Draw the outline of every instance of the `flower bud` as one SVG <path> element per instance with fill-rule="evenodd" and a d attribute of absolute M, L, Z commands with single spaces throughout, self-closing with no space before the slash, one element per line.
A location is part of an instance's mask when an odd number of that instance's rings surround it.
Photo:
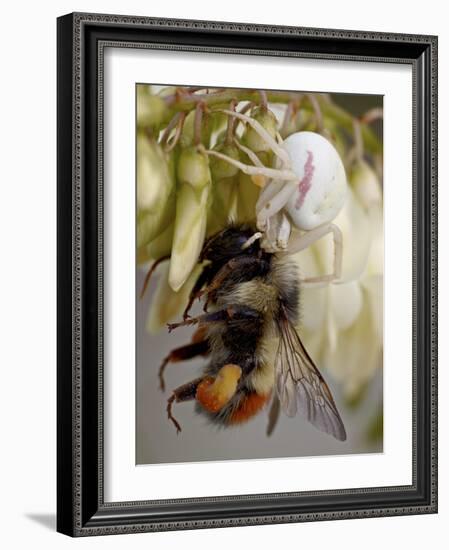
<path fill-rule="evenodd" d="M 259 122 L 264 129 L 274 138 L 277 131 L 277 120 L 274 114 L 270 110 L 258 107 L 251 112 L 251 118 Z M 269 146 L 261 136 L 251 127 L 248 124 L 243 135 L 242 140 L 246 146 L 256 153 L 265 152 L 271 150 Z"/>
<path fill-rule="evenodd" d="M 313 118 L 313 113 L 307 110 L 299 108 L 296 112 L 292 112 L 288 119 L 285 122 L 285 108 L 279 116 L 279 120 L 283 120 L 282 127 L 282 136 L 284 139 L 293 134 L 305 129 L 306 126 L 310 123 Z"/>
<path fill-rule="evenodd" d="M 158 86 L 157 89 L 157 95 L 162 98 L 166 98 L 174 95 L 177 91 L 177 87 L 175 86 L 170 86 L 162 87 L 162 88 Z"/>
<path fill-rule="evenodd" d="M 175 227 L 169 273 L 169 284 L 174 291 L 178 291 L 187 279 L 198 261 L 205 237 L 210 194 L 211 178 L 206 156 L 195 152 L 195 163 L 192 159 L 190 153 L 186 156 L 184 166 L 178 169 L 179 180 L 176 207 Z"/>
<path fill-rule="evenodd" d="M 224 178 L 214 181 L 211 192 L 212 202 L 209 214 L 207 226 L 207 234 L 210 235 L 219 231 L 229 224 L 238 220 L 238 176 Z"/>
<path fill-rule="evenodd" d="M 254 183 L 252 177 L 240 172 L 238 186 L 238 215 L 237 217 L 240 222 L 255 222 L 256 205 L 261 189 L 258 185 Z"/>
<path fill-rule="evenodd" d="M 152 95 L 148 86 L 146 85 L 137 85 L 137 123 L 139 128 L 157 128 L 162 124 L 168 112 L 167 105 L 161 97 L 156 95 Z"/>
<path fill-rule="evenodd" d="M 193 109 L 186 117 L 183 126 L 180 142 L 181 146 L 186 148 L 190 146 L 194 145 L 195 123 L 195 112 Z M 210 113 L 204 112 L 202 116 L 200 134 L 199 139 L 200 143 L 208 147 L 209 145 L 212 132 L 215 128 L 216 117 L 211 115 Z"/>
<path fill-rule="evenodd" d="M 212 198 L 212 202 L 207 227 L 207 234 L 212 234 L 222 229 L 231 222 L 237 222 L 237 216 L 239 169 L 224 160 L 214 157 L 210 157 L 210 164 L 213 183 L 211 194 Z M 225 144 L 222 141 L 213 149 L 231 158 L 239 161 L 240 157 L 238 148 L 233 144 Z"/>
<path fill-rule="evenodd" d="M 179 157 L 177 170 L 178 180 L 180 184 L 185 184 L 190 185 L 195 191 L 201 191 L 204 187 L 210 183 L 211 177 L 208 156 L 198 151 L 195 146 L 183 149 Z"/>
<path fill-rule="evenodd" d="M 173 218 L 175 209 L 175 192 L 174 157 L 165 153 L 159 145 L 143 134 L 139 134 L 137 140 L 137 246 L 141 247 L 147 244 L 164 231 Z"/>
<path fill-rule="evenodd" d="M 152 210 L 159 209 L 163 200 L 169 195 L 172 190 L 174 182 L 169 164 L 169 157 L 162 149 L 160 145 L 144 134 L 139 133 L 137 139 L 137 206 L 139 210 Z"/>
<path fill-rule="evenodd" d="M 222 159 L 215 157 L 211 157 L 210 162 L 210 166 L 212 177 L 215 182 L 223 178 L 229 178 L 235 176 L 239 172 L 239 168 Z M 234 160 L 240 161 L 240 155 L 238 147 L 234 144 L 219 143 L 214 149 L 216 151 L 221 153 Z"/>
<path fill-rule="evenodd" d="M 156 260 L 164 256 L 169 256 L 171 252 L 174 230 L 174 221 L 161 233 L 157 237 L 147 244 L 137 249 L 137 264 L 141 265 L 153 260 Z"/>
<path fill-rule="evenodd" d="M 366 161 L 360 160 L 355 165 L 351 173 L 350 182 L 357 198 L 366 210 L 382 202 L 382 193 L 379 181 L 375 171 Z"/>

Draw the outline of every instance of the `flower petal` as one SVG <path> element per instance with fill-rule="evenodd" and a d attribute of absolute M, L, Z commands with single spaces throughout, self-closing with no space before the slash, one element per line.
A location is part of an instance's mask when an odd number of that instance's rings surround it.
<path fill-rule="evenodd" d="M 323 325 L 325 319 L 327 306 L 327 287 L 312 287 L 305 285 L 300 287 L 300 303 L 299 303 L 301 319 L 301 325 L 311 331 L 320 329 Z M 315 253 L 311 246 L 290 257 L 297 263 L 301 279 L 317 275 L 319 271 Z"/>
<path fill-rule="evenodd" d="M 342 275 L 341 280 L 346 282 L 358 280 L 366 268 L 372 240 L 372 228 L 369 218 L 349 187 L 345 204 L 342 210 L 333 223 L 339 227 L 342 233 L 343 243 Z M 331 236 L 322 239 L 312 246 L 317 250 L 320 267 L 320 273 L 331 273 L 333 268 L 334 248 Z"/>
<path fill-rule="evenodd" d="M 366 161 L 360 159 L 356 164 L 352 171 L 350 178 L 350 182 L 355 193 L 358 199 L 364 208 L 368 210 L 374 206 L 382 203 L 382 191 L 379 180 L 375 171 Z"/>
<path fill-rule="evenodd" d="M 310 288 L 304 287 L 300 292 L 300 301 L 301 325 L 310 330 L 322 330 L 326 315 L 327 303 L 327 288 Z"/>
<path fill-rule="evenodd" d="M 371 311 L 371 313 L 373 320 L 373 324 L 378 341 L 381 343 L 383 342 L 383 275 L 373 275 L 362 279 L 362 286 L 367 292 L 367 297 Z"/>
<path fill-rule="evenodd" d="M 337 345 L 334 350 L 324 348 L 324 366 L 342 383 L 346 397 L 350 398 L 359 392 L 362 387 L 371 380 L 377 370 L 382 364 L 382 346 L 376 335 L 376 330 L 369 300 L 366 291 L 363 291 L 363 306 L 357 320 L 347 329 L 338 333 Z"/>
<path fill-rule="evenodd" d="M 383 275 L 384 267 L 384 235 L 383 212 L 382 207 L 380 204 L 379 206 L 372 208 L 369 213 L 370 220 L 372 228 L 373 239 L 368 260 L 366 274 L 369 275 L 373 275 L 378 274 Z"/>
<path fill-rule="evenodd" d="M 329 305 L 331 309 L 331 313 L 339 330 L 345 330 L 351 326 L 355 321 L 360 313 L 362 307 L 363 297 L 359 282 L 351 282 L 340 285 L 330 285 L 329 290 L 330 296 Z"/>

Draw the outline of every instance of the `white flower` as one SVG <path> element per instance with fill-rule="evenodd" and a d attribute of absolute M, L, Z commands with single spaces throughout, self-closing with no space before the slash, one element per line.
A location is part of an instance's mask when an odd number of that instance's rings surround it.
<path fill-rule="evenodd" d="M 343 232 L 343 266 L 342 283 L 332 284 L 322 288 L 304 287 L 301 292 L 301 325 L 298 329 L 310 354 L 319 365 L 329 370 L 342 385 L 343 391 L 348 398 L 354 397 L 371 379 L 376 371 L 382 364 L 383 330 L 383 227 L 382 204 L 378 201 L 367 212 L 350 189 L 346 203 L 335 222 Z M 331 240 L 323 240 L 295 256 L 303 277 L 326 272 L 331 268 L 333 250 Z"/>

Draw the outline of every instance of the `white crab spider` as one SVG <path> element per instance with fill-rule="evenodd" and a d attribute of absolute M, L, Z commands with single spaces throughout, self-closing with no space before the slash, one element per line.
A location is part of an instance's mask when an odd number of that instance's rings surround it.
<path fill-rule="evenodd" d="M 215 151 L 207 150 L 207 154 L 215 156 L 232 164 L 246 174 L 268 178 L 256 204 L 257 233 L 252 237 L 253 241 L 257 238 L 261 238 L 263 248 L 270 252 L 282 252 L 293 254 L 301 251 L 328 234 L 332 233 L 334 245 L 334 259 L 333 270 L 331 274 L 306 279 L 302 282 L 315 283 L 327 283 L 341 278 L 342 250 L 342 237 L 340 229 L 332 223 L 342 208 L 346 198 L 347 182 L 343 164 L 338 153 L 329 141 L 317 133 L 309 132 L 296 132 L 283 141 L 277 133 L 278 142 L 264 129 L 259 122 L 243 114 L 227 110 L 220 111 L 241 120 L 252 127 L 273 151 L 276 157 L 275 168 L 269 168 L 263 165 L 255 153 L 236 140 L 236 145 L 247 155 L 254 165 L 248 165 Z M 292 231 L 292 226 L 300 231 Z"/>

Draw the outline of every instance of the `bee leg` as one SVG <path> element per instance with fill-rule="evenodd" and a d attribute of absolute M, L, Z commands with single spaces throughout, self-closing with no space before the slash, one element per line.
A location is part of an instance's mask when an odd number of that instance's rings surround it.
<path fill-rule="evenodd" d="M 204 409 L 212 413 L 217 413 L 229 402 L 236 393 L 239 381 L 242 374 L 242 369 L 239 365 L 232 363 L 227 363 L 221 367 L 215 377 L 209 376 L 205 376 L 198 386 L 196 393 L 196 399 Z"/>
<path fill-rule="evenodd" d="M 204 285 L 208 283 L 213 273 L 212 266 L 206 266 L 198 278 L 189 296 L 189 300 L 183 314 L 183 319 L 186 320 L 189 316 L 189 312 L 195 300 L 196 299 L 201 297 L 201 290 Z"/>
<path fill-rule="evenodd" d="M 184 321 L 177 323 L 167 324 L 169 332 L 181 326 L 186 326 L 199 324 L 200 328 L 205 325 L 212 323 L 233 321 L 234 322 L 245 322 L 257 320 L 261 314 L 254 309 L 238 304 L 235 305 L 230 305 L 225 309 L 220 310 L 204 314 L 194 318 L 190 318 Z"/>
<path fill-rule="evenodd" d="M 215 312 L 209 313 L 196 317 L 185 319 L 184 321 L 177 323 L 173 323 L 167 324 L 169 332 L 181 326 L 185 326 L 194 325 L 201 323 L 206 323 L 221 322 L 226 321 L 228 317 L 227 310 L 220 310 Z"/>
<path fill-rule="evenodd" d="M 186 401 L 190 401 L 195 399 L 198 385 L 202 382 L 203 378 L 204 377 L 200 377 L 179 387 L 174 390 L 172 394 L 168 400 L 166 409 L 168 418 L 174 425 L 178 434 L 182 431 L 179 423 L 173 415 L 172 412 L 172 407 L 174 403 L 178 403 Z"/>
<path fill-rule="evenodd" d="M 175 394 L 171 394 L 173 395 L 168 399 L 167 406 L 166 408 L 168 417 L 173 423 L 177 431 L 179 434 L 182 430 L 180 424 L 172 414 L 172 407 L 173 403 L 176 399 L 176 398 Z"/>
<path fill-rule="evenodd" d="M 208 312 L 208 308 L 210 303 L 214 301 L 215 301 L 216 296 L 214 291 L 210 291 L 207 296 L 204 304 L 203 309 L 204 312 Z"/>
<path fill-rule="evenodd" d="M 173 349 L 164 359 L 159 369 L 158 375 L 160 383 L 160 387 L 161 391 L 165 391 L 164 371 L 169 363 L 175 363 L 191 359 L 200 355 L 206 355 L 209 351 L 209 346 L 207 340 L 202 340 L 204 341 L 195 342 Z"/>
<path fill-rule="evenodd" d="M 140 297 L 142 299 L 144 295 L 148 285 L 151 277 L 157 267 L 160 263 L 169 259 L 170 259 L 170 255 L 167 255 L 162 257 L 157 260 L 155 260 L 147 273 L 141 290 Z"/>
<path fill-rule="evenodd" d="M 279 418 L 280 412 L 280 402 L 276 392 L 273 397 L 272 403 L 269 411 L 268 418 L 268 422 L 266 432 L 267 437 L 271 436 L 277 424 Z"/>

